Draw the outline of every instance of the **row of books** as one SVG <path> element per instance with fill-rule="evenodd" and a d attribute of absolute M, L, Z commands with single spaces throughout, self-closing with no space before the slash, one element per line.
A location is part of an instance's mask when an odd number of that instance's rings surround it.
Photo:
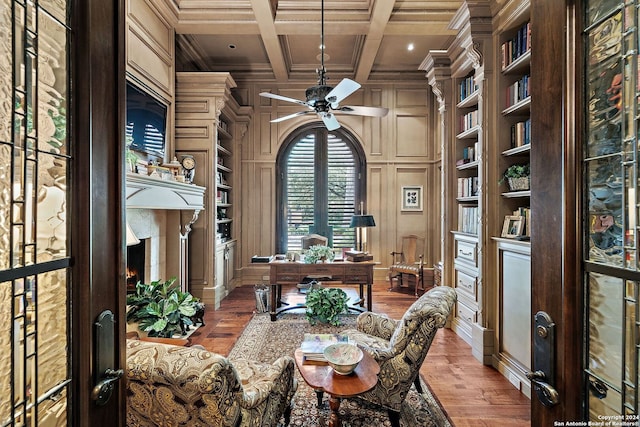
<path fill-rule="evenodd" d="M 460 117 L 460 127 L 462 133 L 478 125 L 478 110 L 474 110 Z"/>
<path fill-rule="evenodd" d="M 524 222 L 523 235 L 526 236 L 531 236 L 530 227 L 531 209 L 528 207 L 521 207 L 517 209 L 513 212 L 514 217 L 515 216 L 520 216 L 524 218 Z"/>
<path fill-rule="evenodd" d="M 223 190 L 218 190 L 217 193 L 216 199 L 217 203 L 227 204 L 228 202 L 228 192 Z"/>
<path fill-rule="evenodd" d="M 511 126 L 511 148 L 514 148 L 529 144 L 531 141 L 531 123 L 530 118 L 522 122 L 518 122 Z"/>
<path fill-rule="evenodd" d="M 330 345 L 339 342 L 349 342 L 348 336 L 343 334 L 321 334 L 305 333 L 301 345 L 304 361 L 314 361 L 321 362 L 326 361 L 324 354 L 324 349 Z"/>
<path fill-rule="evenodd" d="M 474 234 L 478 234 L 478 230 L 479 210 L 477 206 L 459 205 L 458 220 L 458 230 L 465 233 Z"/>
<path fill-rule="evenodd" d="M 477 161 L 479 156 L 478 146 L 478 142 L 477 141 L 471 146 L 467 146 L 463 148 L 462 153 L 462 159 L 461 157 L 462 162 L 458 161 L 458 164 L 462 164 Z"/>
<path fill-rule="evenodd" d="M 460 101 L 464 100 L 469 96 L 473 94 L 478 88 L 477 84 L 476 84 L 474 76 L 470 76 L 460 81 Z"/>
<path fill-rule="evenodd" d="M 460 198 L 478 196 L 478 177 L 468 177 L 464 178 L 462 177 L 457 179 L 457 197 Z"/>
<path fill-rule="evenodd" d="M 507 108 L 529 97 L 530 96 L 529 87 L 529 75 L 524 75 L 523 77 L 511 85 L 506 89 L 506 104 L 505 104 Z"/>
<path fill-rule="evenodd" d="M 529 22 L 520 27 L 514 37 L 508 40 L 501 45 L 501 59 L 502 69 L 504 69 L 523 55 L 530 51 L 531 47 L 531 26 Z"/>

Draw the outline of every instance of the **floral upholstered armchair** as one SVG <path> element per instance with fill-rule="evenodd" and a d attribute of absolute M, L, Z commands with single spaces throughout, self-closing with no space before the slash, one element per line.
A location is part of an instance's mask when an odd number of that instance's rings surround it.
<path fill-rule="evenodd" d="M 284 416 L 284 426 L 288 425 L 291 411 L 292 398 L 297 387 L 294 377 L 294 360 L 286 355 L 271 364 L 261 364 L 246 360 L 231 360 L 198 347 L 184 347 L 133 340 L 127 340 L 127 426 L 165 426 L 276 427 Z"/>
<path fill-rule="evenodd" d="M 421 394 L 422 392 L 419 380 L 419 371 L 435 335 L 438 329 L 444 326 L 456 300 L 456 293 L 454 289 L 446 286 L 439 286 L 428 291 L 412 304 L 399 321 L 370 312 L 364 312 L 358 316 L 357 328 L 343 331 L 353 341 L 376 360 L 380 366 L 378 382 L 373 389 L 358 396 L 367 401 L 383 407 L 388 410 L 392 426 L 399 426 L 399 414 L 401 405 L 413 383 Z"/>

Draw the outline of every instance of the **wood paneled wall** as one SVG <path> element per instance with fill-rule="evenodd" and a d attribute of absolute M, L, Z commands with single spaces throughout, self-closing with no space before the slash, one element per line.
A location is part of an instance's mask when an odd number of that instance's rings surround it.
<path fill-rule="evenodd" d="M 432 92 L 425 79 L 424 84 L 380 84 L 367 86 L 350 96 L 344 104 L 389 107 L 389 114 L 383 118 L 366 118 L 355 116 L 339 116 L 340 124 L 355 135 L 365 151 L 367 160 L 367 213 L 374 215 L 377 225 L 368 232 L 369 250 L 380 264 L 377 270 L 378 277 L 384 276 L 391 261 L 390 251 L 399 249 L 401 236 L 407 233 L 426 236 L 425 263 L 429 267 L 440 260 L 440 149 L 434 124 L 434 102 Z M 242 270 L 244 283 L 250 283 L 260 277 L 262 267 L 249 264 L 252 255 L 272 255 L 275 250 L 276 201 L 275 196 L 277 153 L 286 137 L 300 126 L 318 119 L 314 117 L 301 118 L 270 124 L 270 120 L 298 111 L 299 106 L 258 96 L 263 90 L 300 100 L 308 85 L 280 87 L 276 85 L 244 82 L 239 81 L 236 93 L 243 104 L 254 105 L 254 114 L 242 153 L 241 165 L 242 179 L 241 197 L 243 205 L 241 233 L 237 266 Z M 402 185 L 423 186 L 424 208 L 422 212 L 404 212 L 400 209 Z"/>

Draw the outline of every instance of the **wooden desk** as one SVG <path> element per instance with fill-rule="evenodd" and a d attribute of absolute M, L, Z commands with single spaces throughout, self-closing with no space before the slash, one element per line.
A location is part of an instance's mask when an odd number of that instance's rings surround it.
<path fill-rule="evenodd" d="M 311 264 L 278 260 L 270 262 L 271 305 L 270 310 L 271 320 L 275 321 L 279 313 L 289 310 L 306 307 L 299 305 L 282 307 L 282 284 L 295 285 L 301 283 L 305 277 L 331 277 L 322 281 L 340 282 L 344 284 L 358 284 L 360 300 L 356 303 L 360 306 L 350 306 L 364 312 L 364 286 L 367 286 L 366 301 L 366 310 L 371 311 L 372 307 L 373 268 L 376 263 L 372 261 L 358 262 L 341 261 Z"/>
<path fill-rule="evenodd" d="M 318 405 L 322 403 L 322 395 L 324 391 L 329 394 L 330 417 L 329 422 L 329 427 L 339 427 L 342 425 L 339 415 L 340 398 L 347 398 L 356 396 L 371 389 L 376 385 L 380 368 L 378 364 L 368 353 L 364 352 L 364 357 L 351 375 L 342 375 L 334 373 L 332 368 L 326 363 L 305 363 L 303 354 L 301 349 L 296 349 L 294 355 L 295 362 L 305 382 L 316 391 L 317 395 Z"/>

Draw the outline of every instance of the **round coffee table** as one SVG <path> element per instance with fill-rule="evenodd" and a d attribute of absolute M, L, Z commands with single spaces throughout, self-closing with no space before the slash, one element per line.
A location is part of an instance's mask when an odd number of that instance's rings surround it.
<path fill-rule="evenodd" d="M 342 398 L 354 397 L 371 389 L 377 384 L 380 369 L 378 364 L 368 353 L 364 352 L 364 357 L 351 375 L 336 374 L 327 362 L 306 362 L 301 349 L 297 349 L 294 354 L 296 364 L 305 382 L 316 391 L 318 398 L 318 406 L 322 401 L 322 393 L 326 392 L 329 396 L 330 416 L 329 427 L 338 427 L 342 425 L 339 415 L 340 402 Z"/>

